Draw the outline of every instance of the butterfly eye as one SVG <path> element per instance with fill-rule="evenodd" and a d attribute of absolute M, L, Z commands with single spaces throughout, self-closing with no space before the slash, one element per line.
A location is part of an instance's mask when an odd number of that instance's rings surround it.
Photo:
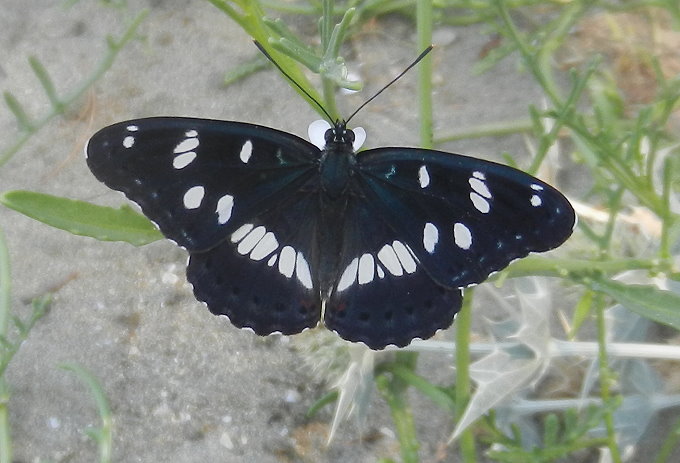
<path fill-rule="evenodd" d="M 343 137 L 344 141 L 345 141 L 352 144 L 353 143 L 355 139 L 355 135 L 353 131 L 348 129 L 349 130 L 346 130 Z"/>
<path fill-rule="evenodd" d="M 332 142 L 335 137 L 335 132 L 333 128 L 326 130 L 325 135 L 324 133 L 324 138 L 326 142 L 327 143 Z"/>

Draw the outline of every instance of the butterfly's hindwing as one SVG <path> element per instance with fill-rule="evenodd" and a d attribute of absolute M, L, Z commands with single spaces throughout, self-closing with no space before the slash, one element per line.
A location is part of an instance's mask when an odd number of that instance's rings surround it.
<path fill-rule="evenodd" d="M 190 251 L 210 249 L 246 222 L 249 218 L 278 205 L 279 200 L 293 193 L 314 175 L 320 153 L 318 148 L 296 136 L 268 128 L 243 123 L 186 118 L 147 118 L 119 123 L 101 130 L 91 138 L 86 149 L 88 165 L 97 178 L 113 189 L 121 191 L 140 206 L 145 215 L 155 222 L 166 236 Z"/>
<path fill-rule="evenodd" d="M 382 219 L 382 215 L 375 208 L 379 206 L 358 195 L 350 195 L 344 218 L 343 234 L 337 238 L 342 242 L 335 283 L 326 305 L 324 320 L 327 327 L 335 331 L 344 339 L 363 342 L 372 349 L 382 349 L 388 345 L 405 346 L 414 338 L 428 339 L 439 329 L 447 328 L 452 322 L 461 305 L 461 291 L 457 288 L 449 288 L 436 283 L 423 268 L 398 232 Z"/>
<path fill-rule="evenodd" d="M 294 334 L 315 326 L 319 322 L 321 303 L 313 250 L 317 227 L 318 207 L 318 192 L 311 187 L 308 192 L 302 191 L 288 195 L 277 207 L 251 219 L 215 248 L 202 252 L 191 253 L 186 277 L 193 286 L 196 298 L 207 303 L 209 309 L 216 315 L 226 315 L 236 327 L 248 327 L 261 336 L 275 332 Z"/>
<path fill-rule="evenodd" d="M 510 167 L 469 157 L 428 150 L 401 148 L 381 148 L 361 153 L 358 157 L 358 187 L 379 215 L 389 223 L 401 240 L 408 244 L 420 263 L 435 281 L 447 287 L 463 287 L 481 282 L 493 272 L 502 269 L 515 259 L 526 256 L 530 252 L 542 252 L 557 247 L 571 234 L 575 221 L 574 211 L 568 201 L 556 190 L 542 181 Z"/>

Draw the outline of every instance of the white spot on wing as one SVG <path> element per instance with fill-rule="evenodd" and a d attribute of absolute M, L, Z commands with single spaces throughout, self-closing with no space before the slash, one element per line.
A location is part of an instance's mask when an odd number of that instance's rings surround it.
<path fill-rule="evenodd" d="M 423 232 L 423 243 L 424 247 L 428 253 L 433 254 L 436 244 L 438 243 L 439 235 L 437 227 L 433 224 L 429 222 L 425 224 Z"/>
<path fill-rule="evenodd" d="M 387 269 L 391 274 L 395 276 L 399 276 L 403 275 L 403 269 L 401 264 L 396 253 L 391 245 L 387 244 L 380 249 L 377 255 L 380 261 Z"/>
<path fill-rule="evenodd" d="M 186 137 L 196 137 L 198 136 L 198 132 L 195 130 L 188 130 L 185 134 Z"/>
<path fill-rule="evenodd" d="M 412 273 L 416 271 L 417 265 L 409 249 L 401 242 L 396 240 L 391 244 L 402 266 L 407 273 Z"/>
<path fill-rule="evenodd" d="M 185 208 L 190 209 L 194 209 L 198 208 L 201 204 L 205 194 L 205 190 L 203 186 L 195 186 L 188 189 L 186 193 L 184 194 L 183 201 Z"/>
<path fill-rule="evenodd" d="M 485 182 L 475 177 L 469 178 L 469 183 L 473 190 L 485 198 L 491 198 L 492 196 L 485 183 Z"/>
<path fill-rule="evenodd" d="M 530 202 L 532 206 L 537 207 L 541 205 L 542 203 L 542 202 L 541 198 L 537 195 L 532 195 L 531 199 L 530 197 Z"/>
<path fill-rule="evenodd" d="M 252 260 L 259 261 L 263 259 L 269 255 L 273 252 L 278 248 L 279 244 L 275 236 L 272 232 L 267 232 L 257 244 L 253 249 L 249 256 Z"/>
<path fill-rule="evenodd" d="M 218 223 L 222 225 L 226 223 L 230 218 L 232 213 L 232 209 L 234 204 L 233 197 L 232 195 L 226 194 L 219 199 L 217 204 L 216 211 L 218 218 Z"/>
<path fill-rule="evenodd" d="M 472 175 L 476 178 L 481 180 L 485 180 L 485 176 L 484 173 L 478 171 L 474 171 Z"/>
<path fill-rule="evenodd" d="M 264 236 L 266 232 L 266 228 L 262 226 L 258 226 L 249 232 L 238 245 L 237 250 L 240 254 L 244 255 L 250 253 Z"/>
<path fill-rule="evenodd" d="M 268 266 L 271 267 L 276 263 L 278 255 L 276 254 L 275 254 L 271 256 L 267 263 Z"/>
<path fill-rule="evenodd" d="M 126 127 L 126 130 L 131 132 L 135 132 L 139 130 L 139 127 L 135 125 L 130 125 Z"/>
<path fill-rule="evenodd" d="M 461 223 L 456 223 L 453 228 L 454 240 L 456 245 L 462 249 L 466 250 L 470 248 L 472 244 L 472 236 L 470 231 L 468 227 Z"/>
<path fill-rule="evenodd" d="M 364 253 L 359 260 L 358 271 L 358 284 L 365 284 L 371 282 L 374 278 L 375 268 L 375 264 L 373 256 L 368 253 Z"/>
<path fill-rule="evenodd" d="M 280 273 L 288 278 L 292 277 L 295 268 L 296 260 L 296 252 L 292 247 L 288 246 L 284 246 L 281 251 L 279 257 L 278 267 Z"/>
<path fill-rule="evenodd" d="M 304 257 L 301 252 L 298 252 L 296 262 L 296 275 L 301 284 L 308 289 L 312 289 L 313 285 L 310 269 L 308 263 Z"/>
<path fill-rule="evenodd" d="M 177 154 L 193 150 L 198 147 L 199 143 L 198 138 L 187 138 L 180 142 L 174 149 L 174 153 Z"/>
<path fill-rule="evenodd" d="M 430 178 L 429 174 L 425 165 L 423 165 L 419 168 L 418 175 L 420 186 L 422 188 L 426 188 L 430 183 Z"/>
<path fill-rule="evenodd" d="M 252 154 L 253 146 L 251 141 L 247 140 L 243 145 L 239 154 L 240 160 L 244 163 L 248 163 L 249 160 Z"/>
<path fill-rule="evenodd" d="M 352 285 L 356 281 L 358 266 L 359 258 L 354 258 L 347 267 L 343 273 L 338 283 L 337 290 L 342 291 L 346 289 Z"/>
<path fill-rule="evenodd" d="M 470 194 L 470 198 L 473 204 L 476 209 L 483 213 L 488 213 L 490 209 L 490 205 L 488 201 L 477 193 L 472 191 Z"/>
<path fill-rule="evenodd" d="M 231 242 L 235 243 L 239 241 L 244 237 L 253 229 L 254 225 L 252 224 L 245 224 L 235 231 L 231 236 Z"/>
<path fill-rule="evenodd" d="M 126 136 L 123 141 L 123 146 L 126 148 L 130 148 L 134 145 L 135 141 L 135 138 L 132 136 Z"/>
<path fill-rule="evenodd" d="M 177 156 L 173 159 L 173 167 L 176 169 L 181 169 L 185 167 L 191 163 L 196 158 L 196 154 L 193 150 L 188 152 L 184 153 Z"/>
<path fill-rule="evenodd" d="M 531 189 L 532 189 L 536 191 L 542 191 L 544 188 L 540 185 L 536 184 L 532 184 L 530 185 Z"/>
<path fill-rule="evenodd" d="M 385 277 L 385 275 L 384 271 L 380 265 L 376 263 L 377 274 L 380 279 L 381 279 Z"/>

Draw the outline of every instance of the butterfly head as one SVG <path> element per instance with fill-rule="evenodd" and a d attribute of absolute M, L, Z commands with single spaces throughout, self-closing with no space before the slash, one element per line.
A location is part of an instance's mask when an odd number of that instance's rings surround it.
<path fill-rule="evenodd" d="M 355 138 L 355 134 L 351 129 L 347 129 L 345 120 L 337 120 L 332 127 L 326 130 L 324 136 L 325 141 L 326 145 L 332 144 L 353 145 Z"/>
<path fill-rule="evenodd" d="M 339 147 L 344 146 L 350 147 L 355 151 L 359 150 L 363 144 L 366 138 L 366 133 L 363 128 L 357 127 L 351 130 L 347 128 L 345 121 L 339 120 L 332 124 L 325 120 L 318 120 L 311 123 L 308 129 L 309 140 L 321 150 L 325 149 L 331 146 Z"/>

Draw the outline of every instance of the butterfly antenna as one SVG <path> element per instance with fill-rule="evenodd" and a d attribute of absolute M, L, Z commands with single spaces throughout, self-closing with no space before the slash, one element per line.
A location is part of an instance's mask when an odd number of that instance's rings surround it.
<path fill-rule="evenodd" d="M 328 121 L 332 124 L 335 122 L 331 116 L 321 104 L 321 103 L 316 99 L 284 70 L 265 49 L 259 42 L 255 40 L 254 43 L 258 48 L 271 63 L 290 81 L 305 95 L 320 108 L 327 118 Z"/>
<path fill-rule="evenodd" d="M 434 45 L 430 45 L 405 69 L 376 93 L 362 104 L 347 118 L 345 122 L 347 123 L 364 107 L 378 96 L 385 90 L 399 79 L 422 60 L 432 49 Z"/>

